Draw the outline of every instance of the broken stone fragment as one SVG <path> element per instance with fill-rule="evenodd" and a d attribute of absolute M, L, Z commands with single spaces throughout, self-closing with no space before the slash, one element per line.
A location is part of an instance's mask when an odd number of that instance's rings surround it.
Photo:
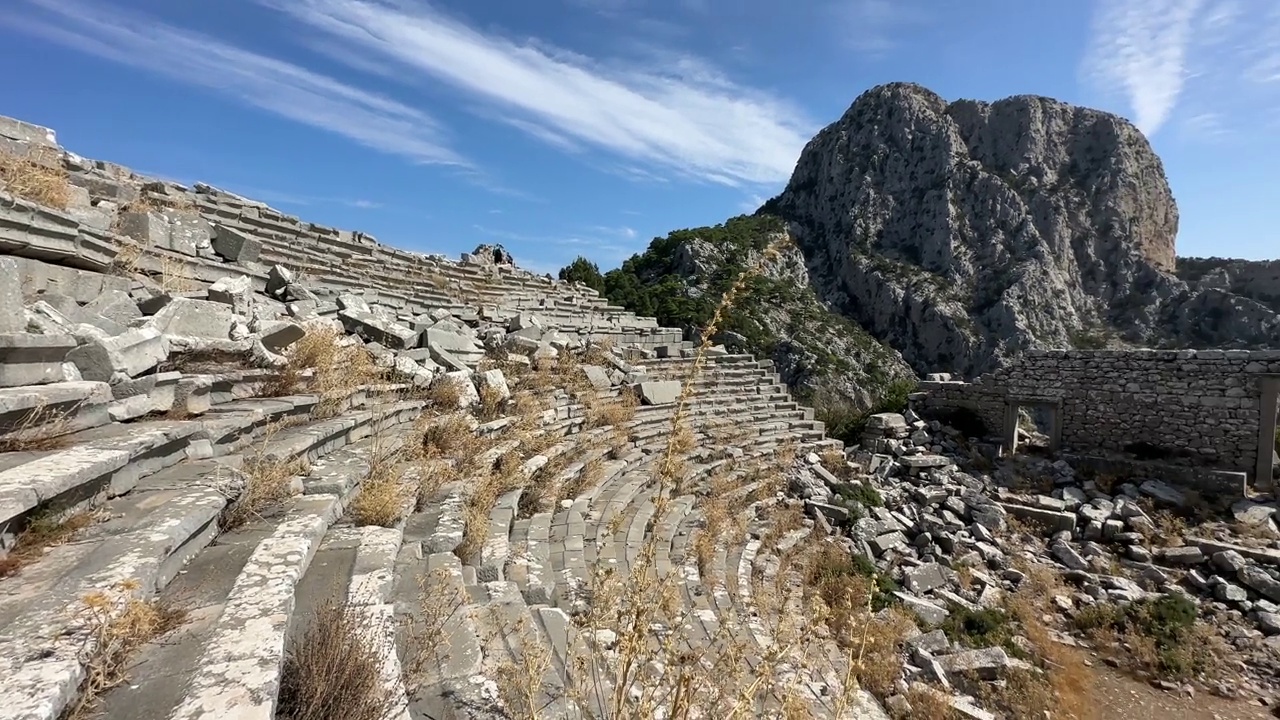
<path fill-rule="evenodd" d="M 648 405 L 660 405 L 674 403 L 679 398 L 681 390 L 681 382 L 674 380 L 665 380 L 661 381 L 648 381 L 639 383 L 638 390 L 641 401 Z"/>
<path fill-rule="evenodd" d="M 265 289 L 266 294 L 277 299 L 283 299 L 284 292 L 288 286 L 296 282 L 293 272 L 281 265 L 274 265 L 269 269 Z"/>
<path fill-rule="evenodd" d="M 108 289 L 104 291 L 81 309 L 80 317 L 91 323 L 95 315 L 110 321 L 123 330 L 128 328 L 135 320 L 142 317 L 142 313 L 138 306 L 128 294 L 119 290 Z"/>
<path fill-rule="evenodd" d="M 499 401 L 507 401 L 511 396 L 511 392 L 504 376 L 500 369 L 491 369 L 477 375 L 476 380 L 479 390 L 488 392 L 491 396 Z"/>
<path fill-rule="evenodd" d="M 209 301 L 222 303 L 231 306 L 234 313 L 243 317 L 248 317 L 252 316 L 253 300 L 253 292 L 252 279 L 248 276 L 235 277 L 229 276 L 219 280 L 209 287 L 208 292 Z"/>
<path fill-rule="evenodd" d="M 418 344 L 419 334 L 407 326 L 370 312 L 351 307 L 339 311 L 338 316 L 348 331 L 372 341 L 378 342 L 389 348 L 400 350 L 414 347 Z"/>
<path fill-rule="evenodd" d="M 302 326 L 296 323 L 285 320 L 278 321 L 267 321 L 261 324 L 259 331 L 259 338 L 266 349 L 278 353 L 304 337 L 306 333 Z"/>
<path fill-rule="evenodd" d="M 168 340 L 158 329 L 151 327 L 129 329 L 120 335 L 89 342 L 70 351 L 66 356 L 67 361 L 74 363 L 86 380 L 106 382 L 117 381 L 138 376 L 152 369 L 167 358 L 170 350 Z"/>

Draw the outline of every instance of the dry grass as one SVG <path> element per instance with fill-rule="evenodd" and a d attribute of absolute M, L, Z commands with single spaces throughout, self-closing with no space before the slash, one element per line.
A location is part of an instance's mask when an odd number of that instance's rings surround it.
<path fill-rule="evenodd" d="M 102 694 L 126 681 L 134 654 L 141 647 L 180 626 L 185 621 L 186 611 L 157 600 L 143 600 L 135 597 L 140 584 L 129 580 L 107 590 L 91 593 L 83 597 L 83 624 L 87 635 L 81 657 L 85 667 L 85 677 L 76 700 L 63 711 L 62 720 L 84 720 L 92 716 Z"/>
<path fill-rule="evenodd" d="M 163 291 L 173 294 L 197 291 L 202 286 L 195 275 L 192 266 L 186 262 L 170 255 L 162 254 L 159 258 L 159 274 L 158 283 Z"/>
<path fill-rule="evenodd" d="M 403 465 L 399 452 L 385 451 L 375 446 L 371 453 L 370 467 L 360 484 L 360 490 L 349 509 L 356 525 L 374 525 L 393 528 L 405 515 L 411 506 L 411 501 L 416 495 L 415 488 L 403 481 Z"/>
<path fill-rule="evenodd" d="M 78 405 L 67 408 L 60 408 L 42 403 L 25 413 L 20 420 L 6 428 L 0 429 L 0 453 L 19 452 L 37 452 L 61 449 L 70 444 L 70 420 L 78 409 Z"/>
<path fill-rule="evenodd" d="M 460 407 L 462 396 L 462 391 L 456 379 L 445 376 L 438 376 L 421 391 L 421 397 L 430 407 L 438 412 L 448 412 L 457 411 Z"/>
<path fill-rule="evenodd" d="M 1093 675 L 1084 652 L 1055 640 L 1055 630 L 1046 624 L 1046 619 L 1057 616 L 1051 605 L 1051 597 L 1070 593 L 1057 574 L 1048 568 L 1023 564 L 1020 568 L 1026 576 L 1017 591 L 1004 599 L 1004 609 L 1034 651 L 1030 660 L 1037 670 L 1031 672 L 1022 671 L 1011 673 L 1004 684 L 985 687 L 983 699 L 1014 717 L 1052 717 L 1076 720 L 1097 720 L 1100 710 L 1096 704 L 1093 686 Z"/>
<path fill-rule="evenodd" d="M 402 705 L 393 685 L 386 684 L 381 674 L 380 651 L 387 640 L 370 629 L 363 615 L 357 610 L 329 601 L 320 606 L 308 620 L 307 628 L 287 654 L 283 664 L 276 717 L 285 720 L 385 720 Z"/>
<path fill-rule="evenodd" d="M 70 202 L 70 184 L 67 172 L 59 165 L 46 165 L 18 155 L 6 150 L 0 149 L 0 181 L 5 187 L 6 191 L 16 196 L 40 205 L 65 210 Z"/>
<path fill-rule="evenodd" d="M 47 549 L 70 541 L 78 533 L 95 522 L 98 516 L 88 511 L 78 511 L 64 517 L 40 516 L 33 518 L 23 530 L 19 532 L 11 549 L 0 561 L 0 578 L 10 577 L 19 574 L 23 567 L 40 558 Z"/>
<path fill-rule="evenodd" d="M 635 416 L 639 401 L 635 393 L 624 387 L 619 392 L 618 396 L 607 401 L 594 403 L 588 406 L 586 415 L 587 419 L 585 427 L 589 429 L 608 426 L 619 427 L 631 421 Z"/>
<path fill-rule="evenodd" d="M 948 695 L 919 683 L 914 683 L 904 695 L 910 707 L 910 713 L 894 720 L 961 720 L 961 716 L 952 706 Z"/>
<path fill-rule="evenodd" d="M 303 390 L 320 395 L 320 402 L 312 414 L 316 418 L 331 417 L 341 412 L 348 399 L 360 389 L 381 379 L 384 373 L 375 365 L 372 355 L 360 345 L 344 343 L 344 336 L 334 329 L 310 329 L 305 336 L 289 347 L 285 353 L 286 363 L 274 380 L 259 392 L 264 397 L 275 397 L 293 394 Z"/>
<path fill-rule="evenodd" d="M 245 460 L 238 473 L 241 482 L 237 494 L 222 511 L 219 521 L 221 532 L 230 531 L 281 508 L 293 494 L 293 478 L 308 471 L 308 464 L 304 458 L 283 459 L 265 456 L 266 448 L 274 434 L 285 426 L 277 422 L 266 431 L 257 452 Z"/>

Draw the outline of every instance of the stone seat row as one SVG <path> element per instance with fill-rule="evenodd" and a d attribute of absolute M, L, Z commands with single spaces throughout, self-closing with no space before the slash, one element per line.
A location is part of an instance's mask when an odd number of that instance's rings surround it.
<path fill-rule="evenodd" d="M 56 547 L 21 570 L 17 576 L 0 580 L 4 624 L 0 636 L 0 665 L 7 680 L 0 692 L 0 717 L 57 717 L 75 698 L 83 678 L 93 626 L 85 617 L 67 613 L 84 596 L 127 582 L 131 593 L 145 600 L 163 591 L 218 534 L 220 515 L 236 492 L 235 478 L 245 462 L 312 462 L 343 446 L 415 420 L 421 409 L 421 401 L 396 401 L 395 387 L 373 394 L 359 393 L 339 416 L 311 421 L 309 411 L 317 399 L 313 396 L 236 400 L 223 404 L 198 421 L 140 423 L 108 426 L 89 432 L 104 436 L 16 463 L 4 471 L 6 489 L 42 492 L 61 490 L 46 499 L 45 507 L 89 509 L 106 520 L 92 526 L 72 543 Z M 335 492 L 311 503 L 330 512 L 341 498 Z M 121 610 L 120 604 L 110 604 L 109 613 Z M 96 466 L 88 454 L 100 457 Z M 335 488 L 328 478 L 324 489 Z"/>

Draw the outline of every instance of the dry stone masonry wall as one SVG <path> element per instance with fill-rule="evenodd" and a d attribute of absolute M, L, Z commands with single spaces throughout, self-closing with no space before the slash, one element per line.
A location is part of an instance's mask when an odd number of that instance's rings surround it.
<path fill-rule="evenodd" d="M 932 410 L 964 408 L 977 414 L 992 434 L 1002 430 L 1006 441 L 1011 440 L 1010 409 L 1043 407 L 1059 421 L 1052 438 L 1062 451 L 1087 455 L 1102 451 L 1128 453 L 1180 464 L 1230 469 L 1269 480 L 1275 429 L 1276 389 L 1280 374 L 1280 352 L 1231 350 L 1133 351 L 1061 351 L 1033 350 L 971 383 L 940 381 L 934 376 L 920 387 L 928 396 L 924 406 Z"/>

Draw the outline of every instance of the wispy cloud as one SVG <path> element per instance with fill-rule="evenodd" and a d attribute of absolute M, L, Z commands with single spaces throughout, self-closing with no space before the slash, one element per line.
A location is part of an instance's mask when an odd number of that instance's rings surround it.
<path fill-rule="evenodd" d="M 1173 119 L 1182 139 L 1217 142 L 1231 135 L 1270 132 L 1261 120 L 1280 108 L 1280 7 L 1236 0 L 1098 0 L 1093 34 L 1081 67 L 1086 79 L 1105 92 L 1122 97 L 1128 105 L 1136 125 L 1150 137 Z"/>
<path fill-rule="evenodd" d="M 607 151 L 628 161 L 677 175 L 731 185 L 779 182 L 789 177 L 796 157 L 815 128 L 796 107 L 770 94 L 733 83 L 691 59 L 672 54 L 671 62 L 628 67 L 610 59 L 588 58 L 533 41 L 518 41 L 479 31 L 426 6 L 386 0 L 258 0 L 314 28 L 359 47 L 374 57 L 393 61 L 421 76 L 427 76 L 485 103 L 508 119 L 508 123 L 542 140 L 560 146 L 579 144 Z"/>
<path fill-rule="evenodd" d="M 1204 0 L 1099 0 L 1093 21 L 1093 32 L 1082 68 L 1087 77 L 1105 90 L 1125 96 L 1134 116 L 1134 122 L 1148 137 L 1157 132 L 1173 112 L 1188 76 L 1187 55 L 1197 13 L 1205 5 Z"/>
<path fill-rule="evenodd" d="M 930 15 L 922 12 L 906 0 L 836 0 L 831 7 L 836 19 L 832 26 L 842 37 L 845 44 L 859 53 L 874 56 L 882 55 L 898 46 L 901 34 L 906 28 L 929 21 Z"/>
<path fill-rule="evenodd" d="M 309 126 L 342 135 L 367 147 L 422 163 L 467 166 L 468 162 L 446 144 L 444 129 L 429 114 L 381 95 L 375 94 L 286 62 L 271 58 L 104 3 L 73 0 L 17 0 L 26 10 L 10 10 L 0 15 L 0 24 L 76 50 L 221 93 L 249 105 Z"/>

